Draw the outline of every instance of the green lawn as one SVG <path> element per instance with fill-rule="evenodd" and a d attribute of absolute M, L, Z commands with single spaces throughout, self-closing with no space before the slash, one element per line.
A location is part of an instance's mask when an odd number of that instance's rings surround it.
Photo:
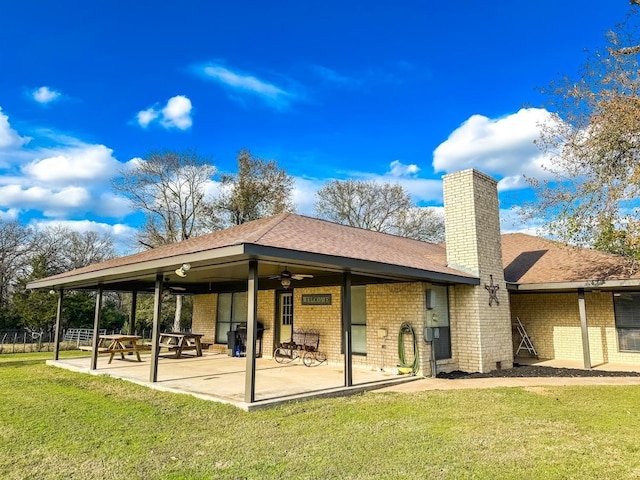
<path fill-rule="evenodd" d="M 276 478 L 280 479 L 407 478 L 425 479 L 458 478 L 543 479 L 547 478 L 606 479 L 640 478 L 640 387 L 551 387 L 453 391 L 410 394 L 371 393 L 345 398 L 313 400 L 249 413 L 224 405 L 200 400 L 184 395 L 163 393 L 107 377 L 79 374 L 43 365 L 52 353 L 0 355 L 0 479 L 145 479 Z"/>

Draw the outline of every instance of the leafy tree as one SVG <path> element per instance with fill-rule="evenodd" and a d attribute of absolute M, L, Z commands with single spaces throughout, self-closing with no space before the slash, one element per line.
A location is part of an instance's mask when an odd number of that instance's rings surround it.
<path fill-rule="evenodd" d="M 546 181 L 529 180 L 536 194 L 536 200 L 525 210 L 530 217 L 546 219 L 544 226 L 549 234 L 572 244 L 594 247 L 633 257 L 640 253 L 640 220 L 637 199 L 640 194 L 640 71 L 637 29 L 638 9 L 634 7 L 624 22 L 609 33 L 606 48 L 591 54 L 580 72 L 577 80 L 565 77 L 553 83 L 544 92 L 549 95 L 549 110 L 554 112 L 550 120 L 541 125 L 541 134 L 538 144 L 549 159 L 547 168 L 551 179 Z"/>
<path fill-rule="evenodd" d="M 51 330 L 55 322 L 57 302 L 57 296 L 43 290 L 26 290 L 26 284 L 33 280 L 57 274 L 75 268 L 79 268 L 115 256 L 112 239 L 108 235 L 101 236 L 91 232 L 77 233 L 67 228 L 58 226 L 44 229 L 36 234 L 33 239 L 29 266 L 23 275 L 18 278 L 17 285 L 13 296 L 12 309 L 20 325 L 36 330 Z M 93 325 L 95 309 L 95 292 L 74 291 L 65 296 L 62 324 L 63 327 L 88 327 Z M 114 301 L 109 301 L 108 295 L 103 305 L 103 318 L 107 316 L 105 312 L 109 313 L 112 325 L 107 328 L 116 328 L 124 322 L 124 315 L 118 312 Z"/>
<path fill-rule="evenodd" d="M 226 227 L 293 210 L 292 200 L 293 178 L 287 174 L 285 170 L 280 168 L 274 160 L 267 161 L 263 159 L 254 157 L 249 151 L 244 149 L 239 152 L 237 160 L 238 173 L 234 174 L 226 174 L 221 177 L 221 194 L 215 207 L 222 222 L 221 227 Z"/>
<path fill-rule="evenodd" d="M 50 331 L 56 320 L 57 295 L 53 295 L 45 290 L 27 290 L 26 286 L 30 281 L 52 275 L 51 271 L 46 268 L 49 262 L 45 255 L 40 254 L 34 256 L 31 261 L 31 271 L 26 275 L 20 278 L 15 292 L 13 296 L 13 308 L 20 323 L 14 326 L 25 326 L 35 330 L 45 330 Z"/>
<path fill-rule="evenodd" d="M 315 208 L 316 216 L 341 224 L 433 242 L 441 242 L 444 237 L 444 220 L 435 210 L 428 208 L 421 208 L 414 205 L 410 196 L 401 185 L 360 180 L 333 180 L 317 191 Z"/>

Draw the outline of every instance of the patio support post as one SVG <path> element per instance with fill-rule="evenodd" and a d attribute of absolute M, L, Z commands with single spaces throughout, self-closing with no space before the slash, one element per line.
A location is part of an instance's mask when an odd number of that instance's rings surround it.
<path fill-rule="evenodd" d="M 578 300 L 579 314 L 581 323 L 582 341 L 583 352 L 584 366 L 585 369 L 592 369 L 589 343 L 588 328 L 585 298 L 585 293 L 584 289 L 580 288 L 578 290 Z"/>
<path fill-rule="evenodd" d="M 132 291 L 131 309 L 130 312 L 129 328 L 128 335 L 135 335 L 136 329 L 136 325 L 137 303 L 137 291 Z"/>
<path fill-rule="evenodd" d="M 351 326 L 351 291 L 352 281 L 350 272 L 344 272 L 343 277 L 341 297 L 342 297 L 342 303 L 341 307 L 342 311 L 343 338 L 344 344 L 344 387 L 351 387 L 353 384 L 352 357 Z"/>
<path fill-rule="evenodd" d="M 256 357 L 255 352 L 257 337 L 257 308 L 258 286 L 258 260 L 251 260 L 249 263 L 248 288 L 248 296 L 247 301 L 248 305 L 247 320 L 246 366 L 245 381 L 245 403 L 253 403 L 255 400 L 255 386 L 256 364 Z"/>
<path fill-rule="evenodd" d="M 60 341 L 61 319 L 62 313 L 62 309 L 64 293 L 64 289 L 60 289 L 58 293 L 58 298 L 56 316 L 56 320 L 54 338 L 54 360 L 59 360 Z"/>
<path fill-rule="evenodd" d="M 163 283 L 164 279 L 163 274 L 157 274 L 155 282 L 154 297 L 153 325 L 152 330 L 152 341 L 151 360 L 150 375 L 149 382 L 157 382 L 159 351 L 159 343 L 160 325 Z"/>
<path fill-rule="evenodd" d="M 98 347 L 99 339 L 99 331 L 101 314 L 102 302 L 102 292 L 103 294 L 102 286 L 99 286 L 96 297 L 96 302 L 94 318 L 94 325 L 92 343 L 92 352 L 91 365 L 90 370 L 97 370 Z"/>

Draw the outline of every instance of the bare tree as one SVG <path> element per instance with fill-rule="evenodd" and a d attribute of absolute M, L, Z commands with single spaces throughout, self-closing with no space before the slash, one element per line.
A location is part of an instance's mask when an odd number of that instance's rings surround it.
<path fill-rule="evenodd" d="M 335 180 L 328 183 L 317 192 L 315 210 L 317 216 L 341 224 L 428 241 L 437 242 L 442 241 L 444 234 L 444 219 L 432 209 L 415 207 L 410 196 L 401 185 L 359 180 Z"/>
<path fill-rule="evenodd" d="M 141 211 L 145 216 L 146 222 L 138 237 L 138 241 L 144 248 L 154 248 L 160 245 L 182 241 L 201 234 L 209 230 L 211 225 L 217 223 L 210 218 L 215 213 L 207 197 L 207 188 L 213 180 L 216 168 L 205 159 L 190 151 L 184 152 L 165 151 L 151 153 L 145 160 L 141 161 L 134 167 L 123 172 L 121 177 L 114 182 L 114 189 L 129 199 L 134 209 Z M 180 321 L 182 310 L 182 296 L 177 295 L 176 300 L 176 310 L 173 330 L 180 330 Z"/>
<path fill-rule="evenodd" d="M 412 207 L 399 216 L 396 230 L 389 233 L 429 242 L 438 243 L 443 242 L 445 238 L 444 219 L 443 214 L 434 208 L 426 207 Z"/>
<path fill-rule="evenodd" d="M 637 30 L 637 11 L 635 7 L 625 21 L 608 34 L 608 47 L 591 55 L 580 72 L 577 81 L 567 77 L 553 83 L 545 91 L 549 96 L 549 110 L 555 112 L 552 120 L 542 125 L 539 146 L 551 160 L 547 168 L 552 178 L 547 181 L 529 180 L 536 193 L 536 199 L 526 210 L 529 216 L 546 219 L 545 227 L 548 233 L 569 243 L 594 247 L 630 256 L 637 256 L 640 251 L 640 219 L 635 203 L 640 193 L 640 67 L 637 51 L 628 45 L 638 45 Z"/>
<path fill-rule="evenodd" d="M 285 170 L 280 168 L 274 160 L 267 161 L 263 159 L 254 157 L 248 150 L 241 150 L 238 155 L 237 162 L 238 170 L 236 174 L 226 174 L 221 177 L 221 194 L 216 206 L 224 226 L 238 225 L 250 221 L 284 212 L 293 210 L 292 200 L 293 178 L 288 175 Z"/>
<path fill-rule="evenodd" d="M 121 177 L 115 180 L 113 189 L 129 199 L 134 209 L 143 212 L 147 221 L 137 240 L 144 248 L 154 248 L 160 245 L 182 241 L 207 231 L 205 215 L 212 213 L 206 193 L 217 169 L 205 159 L 190 151 L 182 152 L 165 151 L 152 153 L 132 168 L 123 171 Z"/>
<path fill-rule="evenodd" d="M 8 306 L 11 295 L 17 279 L 24 271 L 29 262 L 29 256 L 32 243 L 32 239 L 33 231 L 28 227 L 22 225 L 16 221 L 4 222 L 0 219 L 0 310 L 5 310 Z"/>
<path fill-rule="evenodd" d="M 52 275 L 103 261 L 115 257 L 115 252 L 112 238 L 108 234 L 101 235 L 91 231 L 81 232 L 72 231 L 69 227 L 57 225 L 44 228 L 35 233 L 32 251 L 34 255 L 40 255 L 44 263 L 42 267 L 48 275 Z"/>

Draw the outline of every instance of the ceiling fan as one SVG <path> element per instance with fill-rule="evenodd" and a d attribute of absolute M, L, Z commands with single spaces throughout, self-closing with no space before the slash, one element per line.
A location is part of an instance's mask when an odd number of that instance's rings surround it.
<path fill-rule="evenodd" d="M 285 289 L 289 288 L 291 284 L 291 280 L 301 280 L 307 278 L 313 278 L 313 274 L 298 274 L 290 272 L 286 267 L 280 274 L 270 276 L 269 279 L 276 279 L 280 281 L 282 285 Z"/>
<path fill-rule="evenodd" d="M 166 295 L 171 293 L 175 293 L 179 294 L 179 292 L 183 292 L 187 290 L 186 288 L 181 286 L 171 285 L 169 283 L 169 279 L 165 277 L 163 285 L 163 294 Z"/>

